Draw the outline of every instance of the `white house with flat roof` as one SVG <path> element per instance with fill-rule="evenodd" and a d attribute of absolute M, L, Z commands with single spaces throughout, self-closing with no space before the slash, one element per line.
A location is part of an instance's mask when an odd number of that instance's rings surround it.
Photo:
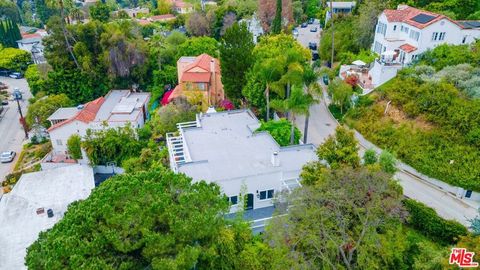
<path fill-rule="evenodd" d="M 167 144 L 169 152 L 171 169 L 178 173 L 183 173 L 197 181 L 204 180 L 208 182 L 215 182 L 229 198 L 232 213 L 238 210 L 240 194 L 246 195 L 246 210 L 271 207 L 275 193 L 286 189 L 292 189 L 299 186 L 299 176 L 304 165 L 309 162 L 318 160 L 314 145 L 309 144 L 281 147 L 278 144 L 268 132 L 254 132 L 260 127 L 260 123 L 250 110 L 237 110 L 233 111 L 216 112 L 197 115 L 197 121 L 178 124 L 178 134 L 167 133 Z"/>
<path fill-rule="evenodd" d="M 94 176 L 92 167 L 77 165 L 30 173 L 23 174 L 11 192 L 3 195 L 0 200 L 0 269 L 26 269 L 25 262 L 26 250 L 38 237 L 40 232 L 45 231 L 51 228 L 62 219 L 68 207 L 72 202 L 85 199 L 89 196 L 94 186 Z"/>
<path fill-rule="evenodd" d="M 143 127 L 145 122 L 148 118 L 148 105 L 150 98 L 150 93 L 140 92 L 133 92 L 129 90 L 112 90 L 107 95 L 77 107 L 60 108 L 51 115 L 48 119 L 52 124 L 48 131 L 52 144 L 53 149 L 52 154 L 55 156 L 64 156 L 68 159 L 67 141 L 72 135 L 77 134 L 82 137 L 85 136 L 88 129 L 95 130 L 120 127 L 129 125 L 133 128 L 138 128 Z"/>

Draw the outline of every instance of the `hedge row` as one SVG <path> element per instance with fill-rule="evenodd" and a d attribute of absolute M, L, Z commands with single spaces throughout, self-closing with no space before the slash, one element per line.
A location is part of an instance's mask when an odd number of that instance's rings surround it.
<path fill-rule="evenodd" d="M 435 241 L 439 241 L 445 244 L 455 244 L 460 236 L 468 235 L 468 229 L 456 221 L 450 220 L 446 220 L 438 216 L 435 210 L 421 203 L 411 199 L 406 199 L 402 202 L 410 214 L 408 221 L 408 224 L 428 237 Z"/>

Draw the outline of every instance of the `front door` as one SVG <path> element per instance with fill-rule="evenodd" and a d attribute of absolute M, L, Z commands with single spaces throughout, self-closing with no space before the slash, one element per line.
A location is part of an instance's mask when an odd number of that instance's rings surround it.
<path fill-rule="evenodd" d="M 246 195 L 247 199 L 246 197 L 246 210 L 250 210 L 253 209 L 254 205 L 254 195 L 250 193 Z"/>

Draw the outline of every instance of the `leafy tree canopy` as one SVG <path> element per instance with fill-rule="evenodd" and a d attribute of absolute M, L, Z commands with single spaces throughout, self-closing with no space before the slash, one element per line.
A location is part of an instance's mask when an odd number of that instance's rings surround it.
<path fill-rule="evenodd" d="M 312 185 L 304 185 L 282 200 L 289 204 L 288 215 L 278 217 L 272 220 L 266 234 L 267 242 L 271 243 L 274 249 L 285 251 L 283 257 L 293 265 L 290 269 L 364 269 L 387 268 L 398 266 L 398 262 L 394 261 L 395 253 L 390 253 L 392 244 L 397 243 L 399 220 L 405 215 L 401 204 L 402 190 L 400 186 L 390 179 L 390 175 L 380 172 L 372 171 L 362 167 L 355 169 L 346 167 L 336 170 L 330 170 L 318 165 L 311 175 L 317 181 L 312 181 Z"/>
<path fill-rule="evenodd" d="M 286 146 L 290 145 L 291 127 L 292 123 L 285 119 L 281 119 L 277 121 L 272 120 L 267 122 L 262 122 L 260 127 L 255 131 L 258 132 L 263 131 L 267 131 L 275 140 L 280 146 Z M 301 132 L 295 126 L 295 135 L 294 144 L 298 144 L 299 140 L 301 136 Z"/>
<path fill-rule="evenodd" d="M 38 240 L 27 250 L 26 263 L 30 269 L 77 269 L 81 268 L 98 269 L 242 269 L 241 253 L 245 245 L 249 246 L 252 241 L 250 230 L 241 224 L 228 226 L 222 215 L 228 211 L 228 204 L 217 185 L 204 182 L 191 183 L 191 179 L 182 174 L 176 174 L 167 170 L 158 169 L 143 173 L 118 175 L 108 180 L 94 190 L 86 200 L 71 204 L 64 218 L 49 231 L 41 233 Z"/>
<path fill-rule="evenodd" d="M 347 130 L 344 126 L 339 126 L 336 128 L 336 132 L 334 136 L 329 136 L 327 140 L 323 144 L 318 147 L 317 152 L 319 159 L 324 160 L 333 168 L 337 168 L 343 165 L 351 166 L 351 167 L 355 168 L 359 166 L 360 159 L 358 155 L 358 148 L 356 139 L 355 139 L 353 131 Z"/>
<path fill-rule="evenodd" d="M 183 56 L 197 56 L 201 54 L 205 53 L 213 57 L 218 58 L 219 56 L 219 43 L 215 39 L 208 37 L 202 36 L 204 37 L 194 37 L 187 40 L 178 47 L 177 59 Z"/>
<path fill-rule="evenodd" d="M 59 94 L 57 95 L 51 95 L 44 97 L 40 98 L 30 105 L 26 117 L 26 121 L 29 126 L 31 126 L 37 122 L 45 127 L 50 127 L 50 122 L 46 119 L 51 115 L 58 109 L 62 107 L 70 107 L 75 104 L 64 94 Z"/>

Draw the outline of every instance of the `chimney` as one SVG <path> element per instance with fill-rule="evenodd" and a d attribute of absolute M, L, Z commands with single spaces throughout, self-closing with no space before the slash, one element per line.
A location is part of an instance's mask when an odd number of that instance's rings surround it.
<path fill-rule="evenodd" d="M 278 152 L 276 151 L 274 151 L 271 157 L 271 162 L 274 167 L 279 167 L 280 165 L 279 157 L 278 156 Z"/>
<path fill-rule="evenodd" d="M 404 10 L 408 8 L 409 6 L 405 4 L 400 4 L 397 6 L 397 10 Z"/>

